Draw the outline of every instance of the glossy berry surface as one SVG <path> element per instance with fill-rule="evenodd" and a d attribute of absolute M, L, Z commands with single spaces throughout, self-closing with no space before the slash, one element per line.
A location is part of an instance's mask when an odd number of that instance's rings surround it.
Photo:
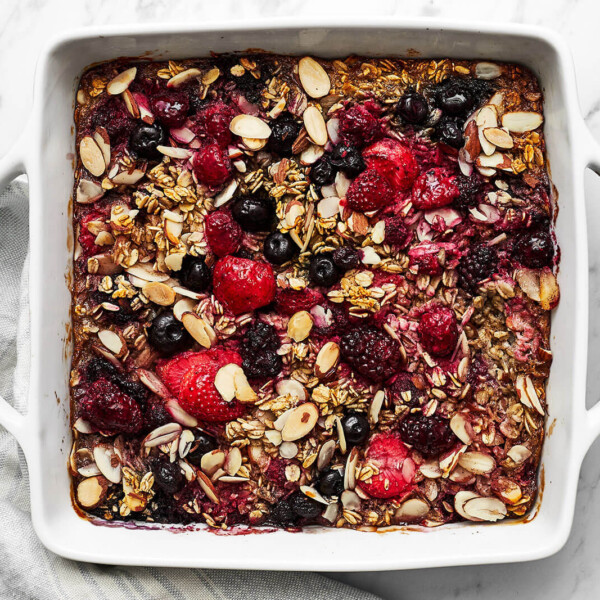
<path fill-rule="evenodd" d="M 357 176 L 366 169 L 366 164 L 359 149 L 355 146 L 343 143 L 339 143 L 334 148 L 329 158 L 330 161 L 333 166 L 342 171 L 349 177 L 353 178 Z"/>
<path fill-rule="evenodd" d="M 351 107 L 340 111 L 339 122 L 339 134 L 342 141 L 346 144 L 362 147 L 374 141 L 382 136 L 382 129 L 379 120 L 368 110 L 360 104 L 356 104 Z"/>
<path fill-rule="evenodd" d="M 332 257 L 335 264 L 340 270 L 345 271 L 357 268 L 360 264 L 360 257 L 358 252 L 353 246 L 343 246 L 336 249 L 333 253 Z"/>
<path fill-rule="evenodd" d="M 219 260 L 215 266 L 213 274 L 213 287 L 216 298 L 229 310 L 236 315 L 265 306 L 275 299 L 276 285 L 272 268 L 269 264 L 242 258 L 228 256 Z"/>
<path fill-rule="evenodd" d="M 132 132 L 129 141 L 130 148 L 133 154 L 140 158 L 150 160 L 162 160 L 162 155 L 157 149 L 158 146 L 168 144 L 168 136 L 166 131 L 161 125 L 156 123 L 151 125 L 144 123 L 140 123 Z"/>
<path fill-rule="evenodd" d="M 326 287 L 330 287 L 339 281 L 341 274 L 334 261 L 331 255 L 327 254 L 319 254 L 312 258 L 309 268 L 309 279 L 314 285 Z"/>
<path fill-rule="evenodd" d="M 334 167 L 327 156 L 324 156 L 312 165 L 309 177 L 312 184 L 319 186 L 322 186 L 330 184 L 334 182 L 336 172 Z"/>
<path fill-rule="evenodd" d="M 468 177 L 462 174 L 457 175 L 455 183 L 459 191 L 459 195 L 454 201 L 453 206 L 466 212 L 484 201 L 485 185 L 482 177 L 475 171 Z"/>
<path fill-rule="evenodd" d="M 363 152 L 363 157 L 369 170 L 375 171 L 380 177 L 384 178 L 394 191 L 406 191 L 410 189 L 419 173 L 419 167 L 411 150 L 396 140 L 389 138 L 385 138 L 366 148 Z"/>
<path fill-rule="evenodd" d="M 172 494 L 178 492 L 184 484 L 184 477 L 178 464 L 165 461 L 166 460 L 156 460 L 153 466 L 153 472 L 156 485 L 163 491 L 169 494 Z"/>
<path fill-rule="evenodd" d="M 217 256 L 222 257 L 237 252 L 241 244 L 243 233 L 241 227 L 233 218 L 231 212 L 227 209 L 222 209 L 216 211 L 210 212 L 205 219 L 205 232 L 207 240 L 211 249 Z"/>
<path fill-rule="evenodd" d="M 163 92 L 155 94 L 151 97 L 151 106 L 154 116 L 165 126 L 177 128 L 183 125 L 187 117 L 189 110 L 189 100 L 187 95 L 183 93 L 170 91 L 172 92 Z"/>
<path fill-rule="evenodd" d="M 464 115 L 474 107 L 476 99 L 468 86 L 460 80 L 445 81 L 438 93 L 437 100 L 438 105 L 445 114 L 452 116 Z"/>
<path fill-rule="evenodd" d="M 461 147 L 463 143 L 463 137 L 462 124 L 455 119 L 451 118 L 443 117 L 438 123 L 435 128 L 436 134 L 440 142 L 457 149 Z"/>
<path fill-rule="evenodd" d="M 272 507 L 269 517 L 270 521 L 277 525 L 284 527 L 292 526 L 297 517 L 296 513 L 292 509 L 289 502 L 285 500 L 281 500 Z"/>
<path fill-rule="evenodd" d="M 526 231 L 518 236 L 513 247 L 513 257 L 527 267 L 536 269 L 546 266 L 551 266 L 554 256 L 554 247 L 551 235 L 547 230 L 540 230 L 538 231 Z"/>
<path fill-rule="evenodd" d="M 138 432 L 142 427 L 143 420 L 141 411 L 137 403 L 129 396 L 125 394 L 113 383 L 101 377 L 91 385 L 82 399 L 80 405 L 82 417 L 90 422 L 92 426 L 107 434 L 115 434 L 119 433 L 130 434 Z"/>
<path fill-rule="evenodd" d="M 289 499 L 289 504 L 294 514 L 303 519 L 314 519 L 320 516 L 324 509 L 324 506 L 318 502 L 310 498 L 301 492 L 295 492 Z"/>
<path fill-rule="evenodd" d="M 159 360 L 156 365 L 156 372 L 174 397 L 179 397 L 181 389 L 181 383 L 183 376 L 197 364 L 201 364 L 204 359 L 202 357 L 202 352 L 193 352 L 189 351 L 180 354 L 168 360 Z"/>
<path fill-rule="evenodd" d="M 151 346 L 159 352 L 163 356 L 170 356 L 188 349 L 193 345 L 193 339 L 183 326 L 181 322 L 177 320 L 171 311 L 160 313 L 154 320 L 148 330 L 148 340 Z"/>
<path fill-rule="evenodd" d="M 192 291 L 197 292 L 202 292 L 208 289 L 212 280 L 212 275 L 210 269 L 206 264 L 202 257 L 193 257 L 190 255 L 186 255 L 183 260 L 182 267 L 179 273 L 180 280 L 183 286 Z"/>
<path fill-rule="evenodd" d="M 396 113 L 408 124 L 420 125 L 424 124 L 428 117 L 429 113 L 429 107 L 426 98 L 422 95 L 416 92 L 410 92 L 403 95 L 398 102 L 396 109 Z"/>
<path fill-rule="evenodd" d="M 401 365 L 401 356 L 398 342 L 387 334 L 373 326 L 364 326 L 350 330 L 341 337 L 340 348 L 342 356 L 347 363 L 360 374 L 373 381 L 383 381 L 389 379 L 398 369 Z"/>
<path fill-rule="evenodd" d="M 449 355 L 454 349 L 458 340 L 459 333 L 455 313 L 450 308 L 443 306 L 435 306 L 421 316 L 418 329 L 421 338 L 421 342 L 426 351 L 437 357 L 441 357 Z"/>
<path fill-rule="evenodd" d="M 210 452 L 218 447 L 218 443 L 214 437 L 202 431 L 197 430 L 193 433 L 195 438 L 190 451 L 186 457 L 187 461 L 196 466 L 200 466 L 202 457 L 206 453 Z"/>
<path fill-rule="evenodd" d="M 357 178 L 353 180 L 346 194 L 347 205 L 350 209 L 360 212 L 366 212 L 382 208 L 394 201 L 395 194 L 387 179 L 374 170 L 367 170 L 360 174 Z"/>
<path fill-rule="evenodd" d="M 469 253 L 461 259 L 458 270 L 462 287 L 471 294 L 476 294 L 479 283 L 493 274 L 497 267 L 498 258 L 497 253 L 494 248 L 484 244 L 471 248 Z"/>
<path fill-rule="evenodd" d="M 280 117 L 270 124 L 271 130 L 271 134 L 268 141 L 267 148 L 272 151 L 284 157 L 290 157 L 292 154 L 292 147 L 300 132 L 302 126 L 288 113 L 284 113 Z"/>
<path fill-rule="evenodd" d="M 280 231 L 276 231 L 268 235 L 264 243 L 263 252 L 266 259 L 271 263 L 277 265 L 281 265 L 293 259 L 299 253 L 299 249 L 297 245 L 288 234 L 281 233 Z"/>
<path fill-rule="evenodd" d="M 433 168 L 420 175 L 415 182 L 412 191 L 412 201 L 415 208 L 421 210 L 426 210 L 438 208 L 449 205 L 459 196 L 460 192 L 455 182 L 455 176 L 446 174 L 441 168 Z"/>
<path fill-rule="evenodd" d="M 270 198 L 260 195 L 247 195 L 239 198 L 235 201 L 232 207 L 232 215 L 244 231 L 253 232 L 261 232 L 270 231 L 275 217 L 275 207 L 273 202 Z"/>
<path fill-rule="evenodd" d="M 215 142 L 210 142 L 205 145 L 196 152 L 192 160 L 192 165 L 197 178 L 199 182 L 204 184 L 210 188 L 218 188 L 223 186 L 232 176 L 232 168 L 230 160 L 226 152 Z"/>
<path fill-rule="evenodd" d="M 398 429 L 400 436 L 404 442 L 426 456 L 432 456 L 437 455 L 450 449 L 451 447 L 459 441 L 450 428 L 448 420 L 444 419 L 438 415 L 434 415 L 427 417 L 421 413 L 411 413 L 401 421 Z"/>
<path fill-rule="evenodd" d="M 353 412 L 344 416 L 341 421 L 344 434 L 347 444 L 354 445 L 362 444 L 368 437 L 370 430 L 369 422 L 366 416 L 362 413 L 357 412 Z"/>
<path fill-rule="evenodd" d="M 317 484 L 317 488 L 320 493 L 326 496 L 340 496 L 344 490 L 344 480 L 339 470 L 335 469 L 327 469 L 320 474 Z"/>

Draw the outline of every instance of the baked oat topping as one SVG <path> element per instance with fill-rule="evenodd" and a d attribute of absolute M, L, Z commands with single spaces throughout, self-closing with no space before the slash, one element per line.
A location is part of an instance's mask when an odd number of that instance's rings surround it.
<path fill-rule="evenodd" d="M 74 188 L 75 276 L 72 293 L 75 346 L 71 375 L 73 442 L 69 465 L 78 506 L 96 519 L 177 524 L 202 523 L 219 530 L 245 525 L 296 528 L 308 525 L 369 529 L 407 523 L 433 527 L 457 521 L 490 522 L 523 516 L 534 504 L 546 412 L 545 386 L 552 358 L 549 342 L 550 313 L 560 298 L 555 274 L 559 257 L 553 230 L 554 192 L 546 170 L 542 94 L 534 75 L 520 65 L 474 61 L 295 57 L 256 54 L 163 62 L 118 60 L 92 67 L 82 75 L 75 114 L 78 158 Z"/>

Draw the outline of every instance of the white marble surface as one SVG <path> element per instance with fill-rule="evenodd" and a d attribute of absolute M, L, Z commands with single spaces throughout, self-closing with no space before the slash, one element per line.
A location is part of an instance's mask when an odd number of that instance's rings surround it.
<path fill-rule="evenodd" d="M 92 25 L 150 22 L 219 20 L 236 18 L 246 20 L 263 17 L 301 15 L 309 16 L 349 14 L 406 17 L 436 17 L 463 21 L 472 19 L 545 25 L 560 32 L 570 44 L 576 65 L 581 108 L 594 135 L 600 142 L 600 47 L 598 37 L 600 6 L 599 0 L 477 0 L 342 0 L 255 0 L 0 0 L 0 155 L 4 154 L 16 138 L 27 118 L 31 102 L 31 89 L 36 58 L 43 43 L 57 31 Z M 596 443 L 584 462 L 579 482 L 577 506 L 572 535 L 565 548 L 554 557 L 533 563 L 510 565 L 367 574 L 358 573 L 333 576 L 391 599 L 434 599 L 450 598 L 495 600 L 518 597 L 537 599 L 584 599 L 600 597 L 600 443 Z M 590 339 L 588 401 L 590 405 L 600 398 L 595 374 L 600 357 L 600 236 L 594 234 L 600 221 L 600 182 L 595 175 L 587 174 L 586 181 L 591 257 Z"/>

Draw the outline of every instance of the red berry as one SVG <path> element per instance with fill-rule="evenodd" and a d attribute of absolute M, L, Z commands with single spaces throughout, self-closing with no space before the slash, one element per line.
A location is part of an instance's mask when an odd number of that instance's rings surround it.
<path fill-rule="evenodd" d="M 441 306 L 436 306 L 425 312 L 421 318 L 418 328 L 421 338 L 421 342 L 426 351 L 435 356 L 441 357 L 446 356 L 453 351 L 457 343 L 459 334 L 456 317 L 454 311 L 447 307 Z"/>
<path fill-rule="evenodd" d="M 386 179 L 377 172 L 373 170 L 367 170 L 360 174 L 351 184 L 346 194 L 346 199 L 349 207 L 354 210 L 364 212 L 380 209 L 394 201 L 395 194 L 392 188 Z"/>
<path fill-rule="evenodd" d="M 226 209 L 223 209 L 209 213 L 205 220 L 205 231 L 207 239 L 211 249 L 217 256 L 222 257 L 229 254 L 233 254 L 239 249 L 243 233 L 241 227 L 233 218 L 230 211 Z"/>
<path fill-rule="evenodd" d="M 272 268 L 269 264 L 238 257 L 228 256 L 219 260 L 215 266 L 213 276 L 213 287 L 215 296 L 225 307 L 236 315 L 265 306 L 275 299 L 276 284 Z"/>
<path fill-rule="evenodd" d="M 339 117 L 339 132 L 341 140 L 345 143 L 361 147 L 374 141 L 378 138 L 382 136 L 382 128 L 379 120 L 363 106 L 359 105 L 355 105 L 350 108 L 342 111 Z"/>
<path fill-rule="evenodd" d="M 415 470 L 415 464 L 408 456 L 409 450 L 395 433 L 381 433 L 373 436 L 367 449 L 366 456 L 368 462 L 378 467 L 379 472 L 368 480 L 360 483 L 360 487 L 369 495 L 376 498 L 391 498 L 399 495 L 409 490 L 413 482 Z"/>
<path fill-rule="evenodd" d="M 184 374 L 181 384 L 181 389 L 179 400 L 181 407 L 189 414 L 201 420 L 212 422 L 220 422 L 232 420 L 242 415 L 245 411 L 244 405 L 235 399 L 229 402 L 224 400 L 215 386 L 214 382 L 218 371 L 227 364 L 242 365 L 242 357 L 235 352 L 215 348 L 199 353 L 194 360 L 194 365 Z"/>
<path fill-rule="evenodd" d="M 87 226 L 91 221 L 97 221 L 106 222 L 106 216 L 97 211 L 91 211 L 80 219 L 80 228 L 78 240 L 82 248 L 84 257 L 86 258 L 103 252 L 103 248 L 95 244 L 96 235 L 90 232 Z"/>
<path fill-rule="evenodd" d="M 156 362 L 156 371 L 159 376 L 172 394 L 177 398 L 180 393 L 181 382 L 185 373 L 195 365 L 202 353 L 188 351 L 180 354 L 168 360 L 161 359 Z"/>
<path fill-rule="evenodd" d="M 192 165 L 195 173 L 199 181 L 210 187 L 215 188 L 219 187 L 226 183 L 230 178 L 232 174 L 232 169 L 230 160 L 226 152 L 221 149 L 217 143 L 211 142 L 202 147 L 195 154 L 193 158 Z"/>
<path fill-rule="evenodd" d="M 461 194 L 456 184 L 456 176 L 448 175 L 442 168 L 433 168 L 422 174 L 415 181 L 412 191 L 412 200 L 413 206 L 417 209 L 427 210 L 444 206 L 451 204 Z"/>
<path fill-rule="evenodd" d="M 278 312 L 291 316 L 297 312 L 302 311 L 308 311 L 323 300 L 323 296 L 319 291 L 309 288 L 305 288 L 301 290 L 285 289 L 284 290 L 278 289 L 275 304 Z"/>
<path fill-rule="evenodd" d="M 410 260 L 410 267 L 417 267 L 418 274 L 437 275 L 441 274 L 443 269 L 439 259 L 441 249 L 436 243 L 425 242 L 409 249 L 408 253 Z"/>
<path fill-rule="evenodd" d="M 412 239 L 413 233 L 405 224 L 402 218 L 398 216 L 384 217 L 385 229 L 385 242 L 390 245 L 402 249 L 408 245 Z"/>
<path fill-rule="evenodd" d="M 401 191 L 406 191 L 410 189 L 418 175 L 419 171 L 418 165 L 411 151 L 396 140 L 389 138 L 385 138 L 366 148 L 363 152 L 363 156 L 368 168 L 377 171 L 377 173 L 386 178 L 389 184 L 395 189 Z"/>
<path fill-rule="evenodd" d="M 235 114 L 234 110 L 222 102 L 218 101 L 202 107 L 195 118 L 196 125 L 193 128 L 196 133 L 201 136 L 212 137 L 221 148 L 225 149 L 232 142 L 232 134 L 229 128 L 230 122 L 234 118 Z"/>
<path fill-rule="evenodd" d="M 189 99 L 187 95 L 180 92 L 172 91 L 167 92 L 160 92 L 151 97 L 151 109 L 153 113 L 160 122 L 169 127 L 178 127 L 182 126 L 186 119 L 189 111 Z"/>
<path fill-rule="evenodd" d="M 123 393 L 116 385 L 104 378 L 98 378 L 89 388 L 80 405 L 82 417 L 87 420 L 96 428 L 106 434 L 128 433 L 129 434 L 138 432 L 142 426 L 143 419 L 141 411 L 137 403 L 129 396 Z"/>

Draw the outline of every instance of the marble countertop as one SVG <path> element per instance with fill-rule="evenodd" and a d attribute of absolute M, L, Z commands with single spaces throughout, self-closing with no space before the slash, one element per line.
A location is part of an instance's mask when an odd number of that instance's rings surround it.
<path fill-rule="evenodd" d="M 265 17 L 301 15 L 310 17 L 342 14 L 405 17 L 434 17 L 461 21 L 494 19 L 494 23 L 513 22 L 547 26 L 561 33 L 568 41 L 575 60 L 581 109 L 593 134 L 600 142 L 600 78 L 598 74 L 600 48 L 597 44 L 600 2 L 595 0 L 505 0 L 501 3 L 488 0 L 371 0 L 367 1 L 339 0 L 221 0 L 217 2 L 206 0 L 101 0 L 1 0 L 0 5 L 0 116 L 0 156 L 4 154 L 23 128 L 31 105 L 31 91 L 36 58 L 44 42 L 58 31 L 93 25 L 175 21 L 197 21 L 235 19 L 247 20 Z M 532 563 L 381 573 L 331 574 L 336 578 L 373 592 L 389 600 L 449 598 L 497 600 L 525 596 L 528 600 L 597 598 L 600 587 L 600 443 L 596 443 L 586 458 L 580 475 L 573 531 L 566 547 L 553 557 Z M 600 241 L 595 224 L 600 222 L 600 180 L 594 174 L 586 173 L 586 192 L 590 239 L 590 347 L 588 363 L 588 404 L 592 406 L 600 397 L 594 376 L 600 359 L 600 311 L 594 310 L 600 307 Z"/>

